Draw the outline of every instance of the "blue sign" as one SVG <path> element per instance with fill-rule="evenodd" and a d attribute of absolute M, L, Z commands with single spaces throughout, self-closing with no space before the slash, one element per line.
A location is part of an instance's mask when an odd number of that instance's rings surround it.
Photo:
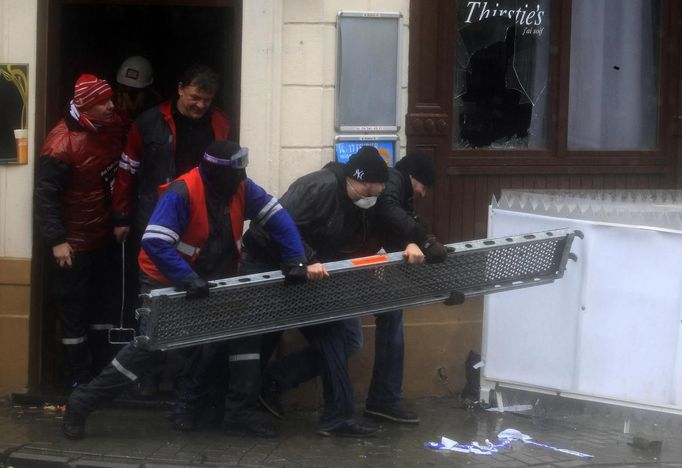
<path fill-rule="evenodd" d="M 378 152 L 384 159 L 389 167 L 393 167 L 395 162 L 395 147 L 396 141 L 392 140 L 347 140 L 343 141 L 337 141 L 335 144 L 335 149 L 336 161 L 340 163 L 346 163 L 352 154 L 356 153 L 362 146 L 371 146 L 377 148 Z"/>

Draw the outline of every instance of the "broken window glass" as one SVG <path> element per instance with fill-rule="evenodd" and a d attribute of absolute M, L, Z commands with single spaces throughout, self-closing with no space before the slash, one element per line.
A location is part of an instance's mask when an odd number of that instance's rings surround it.
<path fill-rule="evenodd" d="M 547 92 L 549 79 L 550 43 L 550 0 L 499 0 L 495 1 L 461 1 L 458 6 L 454 93 L 453 102 L 455 120 L 453 142 L 455 148 L 541 149 L 546 147 L 548 137 Z"/>

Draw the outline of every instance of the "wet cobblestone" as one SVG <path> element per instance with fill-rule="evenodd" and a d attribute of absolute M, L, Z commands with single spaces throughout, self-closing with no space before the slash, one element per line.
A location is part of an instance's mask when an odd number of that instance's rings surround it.
<path fill-rule="evenodd" d="M 34 407 L 16 407 L 0 403 L 0 467 L 120 467 L 228 467 L 235 466 L 258 467 L 416 467 L 510 467 L 647 466 L 682 467 L 682 436 L 673 429 L 676 423 L 658 426 L 655 436 L 663 442 L 660 451 L 643 450 L 632 446 L 632 434 L 624 434 L 622 421 L 616 416 L 584 412 L 552 415 L 551 409 L 536 417 L 462 409 L 455 398 L 420 399 L 407 403 L 420 413 L 421 422 L 418 426 L 382 425 L 377 438 L 363 440 L 323 438 L 314 433 L 318 413 L 298 410 L 281 421 L 279 438 L 272 440 L 230 437 L 218 430 L 193 433 L 180 433 L 171 428 L 168 409 L 148 409 L 113 407 L 96 412 L 88 420 L 87 437 L 80 441 L 68 441 L 60 433 L 61 413 Z M 435 451 L 425 448 L 426 441 L 438 441 L 443 435 L 463 443 L 497 441 L 497 433 L 507 428 L 517 429 L 540 442 L 593 455 L 593 460 L 583 460 L 574 456 L 516 442 L 511 447 L 491 456 Z"/>

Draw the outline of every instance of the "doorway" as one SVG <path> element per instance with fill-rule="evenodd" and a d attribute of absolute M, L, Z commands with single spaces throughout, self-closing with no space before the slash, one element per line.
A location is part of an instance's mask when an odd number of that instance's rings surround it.
<path fill-rule="evenodd" d="M 145 1 L 51 0 L 42 4 L 39 10 L 38 88 L 44 90 L 37 94 L 36 145 L 39 149 L 43 138 L 61 117 L 72 96 L 74 82 L 81 73 L 92 73 L 105 78 L 115 87 L 118 67 L 125 58 L 136 55 L 144 56 L 151 62 L 154 72 L 154 88 L 163 99 L 175 99 L 178 78 L 187 67 L 195 63 L 207 64 L 221 76 L 221 86 L 213 104 L 224 110 L 231 120 L 231 135 L 239 136 L 242 1 L 238 0 L 154 0 Z M 58 331 L 57 317 L 49 303 L 49 287 L 45 263 L 50 252 L 34 231 L 31 328 L 30 385 L 32 390 L 46 392 L 60 382 L 61 347 L 57 341 Z"/>

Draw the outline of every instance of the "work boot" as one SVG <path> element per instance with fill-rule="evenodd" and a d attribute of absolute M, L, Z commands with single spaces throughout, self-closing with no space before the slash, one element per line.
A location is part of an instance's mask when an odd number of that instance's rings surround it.
<path fill-rule="evenodd" d="M 327 437 L 335 436 L 339 437 L 358 438 L 364 438 L 377 436 L 376 435 L 378 428 L 373 426 L 368 426 L 362 425 L 352 420 L 346 421 L 331 428 L 319 428 L 317 432 L 319 435 Z"/>
<path fill-rule="evenodd" d="M 193 414 L 183 413 L 181 414 L 173 414 L 173 428 L 180 431 L 185 432 L 192 432 L 197 430 L 197 424 Z"/>
<path fill-rule="evenodd" d="M 196 422 L 198 429 L 215 429 L 220 428 L 223 422 L 225 411 L 224 405 L 208 405 L 200 410 L 196 418 Z"/>
<path fill-rule="evenodd" d="M 279 435 L 274 425 L 261 421 L 256 414 L 247 414 L 236 417 L 226 417 L 224 425 L 226 433 L 230 435 L 246 437 L 275 438 Z"/>
<path fill-rule="evenodd" d="M 151 399 L 156 398 L 159 394 L 159 376 L 155 374 L 151 373 L 152 374 L 146 374 L 140 378 L 137 387 L 137 396 L 143 399 Z"/>
<path fill-rule="evenodd" d="M 87 414 L 80 413 L 72 409 L 70 405 L 67 405 L 63 418 L 62 425 L 62 432 L 65 437 L 71 440 L 76 440 L 83 439 L 85 432 L 85 425 L 87 417 Z"/>
<path fill-rule="evenodd" d="M 405 408 L 399 403 L 387 406 L 367 406 L 364 412 L 364 416 L 377 420 L 381 420 L 404 424 L 419 424 L 419 418 L 417 414 Z"/>
<path fill-rule="evenodd" d="M 284 413 L 281 401 L 281 393 L 279 389 L 279 386 L 275 380 L 271 380 L 265 379 L 258 399 L 259 404 L 271 414 L 278 419 L 282 419 Z"/>

